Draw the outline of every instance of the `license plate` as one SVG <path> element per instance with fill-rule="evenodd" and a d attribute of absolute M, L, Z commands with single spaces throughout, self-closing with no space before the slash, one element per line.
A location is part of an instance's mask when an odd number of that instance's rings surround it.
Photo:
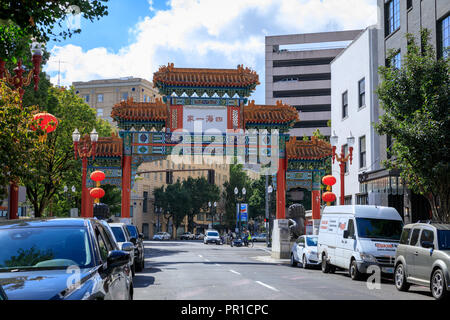
<path fill-rule="evenodd" d="M 382 270 L 382 272 L 387 273 L 394 273 L 394 268 L 387 267 L 383 267 Z"/>

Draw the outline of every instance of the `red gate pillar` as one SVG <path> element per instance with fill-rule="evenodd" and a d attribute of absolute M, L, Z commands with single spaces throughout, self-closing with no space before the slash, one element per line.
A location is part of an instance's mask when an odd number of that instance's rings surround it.
<path fill-rule="evenodd" d="M 123 155 L 122 172 L 122 191 L 121 214 L 121 218 L 130 218 L 130 202 L 131 196 L 130 198 L 131 190 L 131 169 L 132 155 Z"/>
<path fill-rule="evenodd" d="M 90 197 L 88 189 L 86 185 L 87 173 L 87 158 L 86 156 L 82 158 L 82 182 L 81 203 L 81 212 L 80 217 L 84 218 L 88 217 L 88 205 L 89 197 Z"/>
<path fill-rule="evenodd" d="M 286 177 L 287 163 L 287 159 L 285 158 L 280 158 L 279 161 L 279 165 L 277 175 L 277 194 L 276 219 L 285 219 L 285 211 L 286 203 L 285 199 L 286 193 Z"/>

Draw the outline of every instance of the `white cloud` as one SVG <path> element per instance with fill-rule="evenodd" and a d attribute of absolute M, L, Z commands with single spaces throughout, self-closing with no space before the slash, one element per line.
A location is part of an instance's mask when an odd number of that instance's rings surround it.
<path fill-rule="evenodd" d="M 169 2 L 167 10 L 154 10 L 153 1 L 149 0 L 149 11 L 147 16 L 133 27 L 131 33 L 136 41 L 115 53 L 101 47 L 85 51 L 81 47 L 72 45 L 50 47 L 53 61 L 65 61 L 61 66 L 61 85 L 69 85 L 74 81 L 84 81 L 96 79 L 129 76 L 141 77 L 152 80 L 153 74 L 160 66 L 172 62 L 178 67 L 235 68 L 237 64 L 243 64 L 257 71 L 261 83 L 252 97 L 258 103 L 264 103 L 264 44 L 266 35 L 273 35 L 358 29 L 376 23 L 376 0 L 197 0 L 173 0 Z M 52 75 L 52 82 L 57 83 L 58 63 L 48 64 L 46 71 Z"/>

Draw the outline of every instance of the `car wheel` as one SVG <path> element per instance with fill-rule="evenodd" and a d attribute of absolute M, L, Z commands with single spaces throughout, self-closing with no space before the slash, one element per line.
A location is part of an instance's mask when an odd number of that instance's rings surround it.
<path fill-rule="evenodd" d="M 292 267 L 296 267 L 297 265 L 297 261 L 295 259 L 293 254 L 291 252 L 291 258 L 290 263 Z"/>
<path fill-rule="evenodd" d="M 394 274 L 394 280 L 396 288 L 400 291 L 408 291 L 408 290 L 410 286 L 407 282 L 406 280 L 406 276 L 404 267 L 402 263 L 400 263 L 396 266 Z"/>
<path fill-rule="evenodd" d="M 446 289 L 446 285 L 445 281 L 444 274 L 441 269 L 436 269 L 433 273 L 430 285 L 430 287 L 433 297 L 437 300 L 442 300 L 448 296 L 448 293 Z"/>
<path fill-rule="evenodd" d="M 322 259 L 321 268 L 323 273 L 329 273 L 330 271 L 330 266 L 327 261 L 326 256 L 325 254 L 322 255 Z"/>
<path fill-rule="evenodd" d="M 308 269 L 307 260 L 305 255 L 303 255 L 302 262 L 302 266 L 304 269 Z"/>
<path fill-rule="evenodd" d="M 363 276 L 361 272 L 359 272 L 357 265 L 356 260 L 352 260 L 350 264 L 349 270 L 349 274 L 352 280 L 360 280 L 364 277 Z"/>

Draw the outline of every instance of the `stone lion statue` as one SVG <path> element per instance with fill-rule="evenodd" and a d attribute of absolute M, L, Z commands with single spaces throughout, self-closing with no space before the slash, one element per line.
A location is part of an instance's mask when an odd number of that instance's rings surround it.
<path fill-rule="evenodd" d="M 304 234 L 305 234 L 305 209 L 303 205 L 301 204 L 296 203 L 288 207 L 288 211 L 287 215 L 288 223 L 290 234 L 290 238 L 291 240 L 295 240 L 300 236 Z"/>

